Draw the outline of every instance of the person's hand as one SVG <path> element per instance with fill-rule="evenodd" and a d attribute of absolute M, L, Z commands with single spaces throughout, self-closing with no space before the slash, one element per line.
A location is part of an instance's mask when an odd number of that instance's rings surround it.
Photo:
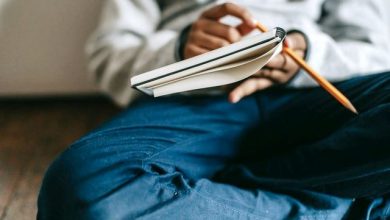
<path fill-rule="evenodd" d="M 245 35 L 252 31 L 255 27 L 255 23 L 249 11 L 233 3 L 225 3 L 211 8 L 202 13 L 198 20 L 192 24 L 183 53 L 185 59 L 202 54 L 209 51 L 219 48 L 238 41 Z M 234 27 L 220 23 L 219 19 L 227 15 L 231 15 L 240 19 L 241 19 L 242 23 L 236 27 Z"/>
<path fill-rule="evenodd" d="M 295 62 L 288 56 L 282 52 L 270 61 L 265 67 L 255 74 L 249 78 L 245 80 L 230 92 L 229 97 L 229 101 L 233 103 L 237 102 L 244 97 L 249 95 L 257 91 L 265 89 L 273 85 L 278 84 L 282 84 L 287 82 L 297 73 L 299 69 L 299 65 Z M 286 37 L 286 41 L 290 48 L 294 50 L 299 56 L 303 57 L 305 53 L 307 47 L 304 36 L 298 32 L 294 32 Z"/>

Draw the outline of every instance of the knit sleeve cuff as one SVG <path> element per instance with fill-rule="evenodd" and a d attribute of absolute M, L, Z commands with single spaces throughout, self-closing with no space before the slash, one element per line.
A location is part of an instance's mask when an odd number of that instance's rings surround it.
<path fill-rule="evenodd" d="M 306 34 L 303 32 L 297 29 L 292 29 L 288 31 L 287 30 L 287 35 L 290 34 L 294 33 L 298 33 L 302 35 L 304 38 L 306 45 L 306 49 L 304 55 L 304 60 L 308 60 L 310 55 L 310 45 L 311 45 L 309 40 Z M 291 83 L 298 75 L 303 74 L 304 74 L 302 69 L 300 69 L 293 77 L 286 82 L 287 85 Z"/>
<path fill-rule="evenodd" d="M 191 24 L 187 26 L 180 32 L 177 42 L 176 40 L 175 51 L 175 57 L 176 61 L 179 61 L 184 60 L 184 48 L 187 41 L 188 35 L 191 28 L 192 24 Z"/>

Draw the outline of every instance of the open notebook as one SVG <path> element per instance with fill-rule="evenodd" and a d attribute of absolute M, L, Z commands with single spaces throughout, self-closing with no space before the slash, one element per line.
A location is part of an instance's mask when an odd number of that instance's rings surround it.
<path fill-rule="evenodd" d="M 169 65 L 144 73 L 138 75 L 131 78 L 131 86 L 147 94 L 155 97 L 182 92 L 225 85 L 233 83 L 244 79 L 254 74 L 263 67 L 276 55 L 282 50 L 282 43 L 286 34 L 284 30 L 280 28 L 276 28 L 271 31 L 253 36 L 233 44 L 208 52 L 204 54 Z"/>

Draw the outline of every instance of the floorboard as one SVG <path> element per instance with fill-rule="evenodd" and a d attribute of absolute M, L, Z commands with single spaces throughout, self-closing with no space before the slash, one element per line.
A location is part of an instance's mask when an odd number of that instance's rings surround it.
<path fill-rule="evenodd" d="M 75 140 L 111 117 L 119 111 L 115 106 L 105 99 L 94 98 L 73 100 L 71 99 L 29 100 L 14 100 L 0 101 L 0 219 L 3 220 L 19 219 L 17 220 L 31 219 L 35 219 L 36 213 L 36 201 L 43 174 L 52 160 L 71 143 Z"/>

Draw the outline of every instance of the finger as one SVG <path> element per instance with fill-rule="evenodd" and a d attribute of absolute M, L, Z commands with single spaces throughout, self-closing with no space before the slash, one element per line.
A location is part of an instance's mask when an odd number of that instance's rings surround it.
<path fill-rule="evenodd" d="M 296 69 L 298 66 L 294 60 L 286 54 L 281 53 L 271 60 L 266 66 L 267 67 L 271 69 L 277 69 L 284 70 L 288 72 L 289 72 Z M 303 57 L 304 55 L 304 51 L 300 50 L 296 50 L 295 52 L 298 56 Z"/>
<path fill-rule="evenodd" d="M 210 51 L 206 49 L 198 46 L 194 44 L 187 44 L 186 49 L 185 47 L 184 55 L 185 59 L 193 57 L 204 53 L 208 52 Z"/>
<path fill-rule="evenodd" d="M 250 14 L 248 10 L 237 5 L 232 3 L 225 3 L 216 6 L 204 12 L 201 17 L 209 18 L 210 19 L 217 20 L 227 15 L 231 15 L 243 20 L 241 21 L 250 27 L 254 28 L 256 25 L 251 14 Z"/>
<path fill-rule="evenodd" d="M 230 44 L 228 41 L 222 38 L 202 32 L 196 32 L 194 35 L 190 36 L 189 41 L 189 42 L 193 42 L 195 44 L 200 46 L 200 47 L 212 50 L 226 46 Z"/>
<path fill-rule="evenodd" d="M 300 67 L 290 56 L 286 56 L 286 62 L 285 66 L 281 68 L 281 70 L 287 72 L 288 74 L 292 74 L 297 73 Z M 300 50 L 295 51 L 295 52 L 298 56 L 302 57 L 304 56 L 304 52 Z"/>
<path fill-rule="evenodd" d="M 199 30 L 208 33 L 208 34 L 217 36 L 221 38 L 225 39 L 231 43 L 237 42 L 241 39 L 241 35 L 239 31 L 235 28 L 228 25 L 223 24 L 216 21 L 211 20 L 207 19 L 199 19 L 194 25 L 194 30 Z"/>
<path fill-rule="evenodd" d="M 262 77 L 266 78 L 276 83 L 283 83 L 287 82 L 290 76 L 289 74 L 281 70 L 277 69 L 263 69 L 265 70 L 261 70 L 260 73 L 261 77 Z"/>
<path fill-rule="evenodd" d="M 248 26 L 244 24 L 241 24 L 236 27 L 236 28 L 240 33 L 243 37 L 244 36 L 248 34 L 253 31 L 253 28 L 249 27 Z"/>
<path fill-rule="evenodd" d="M 279 69 L 284 69 L 282 68 L 286 65 L 287 61 L 287 58 L 285 54 L 281 53 L 279 54 L 269 61 L 266 66 L 269 68 L 274 69 L 274 68 Z"/>
<path fill-rule="evenodd" d="M 254 74 L 253 73 L 252 77 L 262 77 L 262 70 L 267 69 L 269 69 L 267 67 L 263 67 L 263 69 L 259 70 Z"/>
<path fill-rule="evenodd" d="M 305 50 L 306 47 L 307 49 L 306 41 L 304 37 L 300 34 L 296 33 L 292 33 L 287 36 L 285 40 L 289 48 L 293 49 L 294 50 Z"/>
<path fill-rule="evenodd" d="M 273 85 L 273 83 L 271 80 L 264 78 L 250 78 L 246 80 L 232 91 L 230 92 L 229 97 L 229 101 L 232 103 L 236 103 L 244 97 L 253 93 L 259 90 L 261 90 L 269 87 Z"/>

